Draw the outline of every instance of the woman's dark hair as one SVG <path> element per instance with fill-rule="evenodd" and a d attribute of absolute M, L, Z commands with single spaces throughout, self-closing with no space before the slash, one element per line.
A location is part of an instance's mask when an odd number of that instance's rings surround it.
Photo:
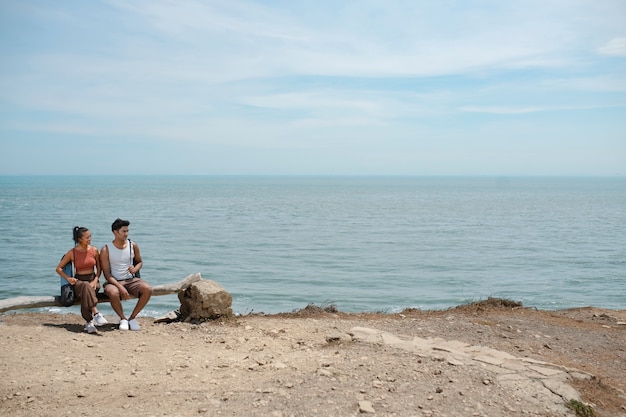
<path fill-rule="evenodd" d="M 84 227 L 75 226 L 73 229 L 73 239 L 76 244 L 78 244 L 79 241 L 82 237 L 84 233 L 88 231 L 88 229 Z"/>
<path fill-rule="evenodd" d="M 119 218 L 117 218 L 112 224 L 111 228 L 113 232 L 114 231 L 119 230 L 121 227 L 130 225 L 130 222 L 127 220 L 123 220 Z"/>

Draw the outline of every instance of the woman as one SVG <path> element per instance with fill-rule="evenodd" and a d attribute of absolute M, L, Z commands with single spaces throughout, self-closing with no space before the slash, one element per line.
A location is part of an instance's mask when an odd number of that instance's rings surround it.
<path fill-rule="evenodd" d="M 99 288 L 99 278 L 101 273 L 101 269 L 99 253 L 97 248 L 90 245 L 92 236 L 90 232 L 87 228 L 75 226 L 73 230 L 73 238 L 75 243 L 75 247 L 71 249 L 65 254 L 56 268 L 56 272 L 70 284 L 74 286 L 76 297 L 80 298 L 81 302 L 81 315 L 86 321 L 86 329 L 89 333 L 93 333 L 97 331 L 96 326 L 107 324 L 107 320 L 98 312 L 97 306 L 98 300 L 96 295 Z M 62 269 L 70 262 L 74 262 L 75 276 L 70 278 Z"/>

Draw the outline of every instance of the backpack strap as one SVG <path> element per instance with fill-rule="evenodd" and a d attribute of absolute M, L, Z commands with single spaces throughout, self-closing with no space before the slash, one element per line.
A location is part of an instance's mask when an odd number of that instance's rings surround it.
<path fill-rule="evenodd" d="M 72 248 L 73 260 L 69 263 L 70 265 L 70 270 L 71 274 L 67 274 L 71 277 L 74 277 L 76 273 L 75 266 L 75 258 L 76 260 L 75 253 L 75 248 L 76 247 Z"/>
<path fill-rule="evenodd" d="M 136 266 L 134 249 L 132 240 L 128 239 L 129 243 L 129 247 L 131 262 L 135 267 L 135 264 Z M 137 278 L 141 278 L 140 273 L 138 270 L 134 275 L 133 273 L 133 277 Z"/>

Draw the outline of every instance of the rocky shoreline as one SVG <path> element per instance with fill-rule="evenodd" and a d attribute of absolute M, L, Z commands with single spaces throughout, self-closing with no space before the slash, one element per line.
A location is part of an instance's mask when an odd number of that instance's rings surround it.
<path fill-rule="evenodd" d="M 482 302 L 443 311 L 408 310 L 398 314 L 348 314 L 312 306 L 291 314 L 253 315 L 200 323 L 157 323 L 151 318 L 140 318 L 141 332 L 120 332 L 113 323 L 99 329 L 98 335 L 85 334 L 80 316 L 32 313 L 0 314 L 0 415 L 22 416 L 92 415 L 97 416 L 185 416 L 189 415 L 296 416 L 577 416 L 571 405 L 578 405 L 600 417 L 626 416 L 626 310 L 617 311 L 588 308 L 549 312 L 498 303 Z"/>

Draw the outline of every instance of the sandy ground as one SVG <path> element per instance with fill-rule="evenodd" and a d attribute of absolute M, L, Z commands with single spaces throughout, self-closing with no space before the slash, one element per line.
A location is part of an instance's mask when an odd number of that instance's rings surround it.
<path fill-rule="evenodd" d="M 65 314 L 14 313 L 0 315 L 0 415 L 7 416 L 305 416 L 576 416 L 563 399 L 543 387 L 521 389 L 505 384 L 493 367 L 454 362 L 435 352 L 417 352 L 382 343 L 369 343 L 351 337 L 356 327 L 380 331 L 404 340 L 427 340 L 460 341 L 466 345 L 488 347 L 524 360 L 545 361 L 575 376 L 567 380 L 598 417 L 626 416 L 626 310 L 576 309 L 552 312 L 508 306 L 486 301 L 443 311 L 408 310 L 398 314 L 348 314 L 312 306 L 295 313 L 268 316 L 252 315 L 202 323 L 154 323 L 154 319 L 140 318 L 141 332 L 118 331 L 116 317 L 106 317 L 112 323 L 100 328 L 98 334 L 86 334 L 80 316 Z"/>

